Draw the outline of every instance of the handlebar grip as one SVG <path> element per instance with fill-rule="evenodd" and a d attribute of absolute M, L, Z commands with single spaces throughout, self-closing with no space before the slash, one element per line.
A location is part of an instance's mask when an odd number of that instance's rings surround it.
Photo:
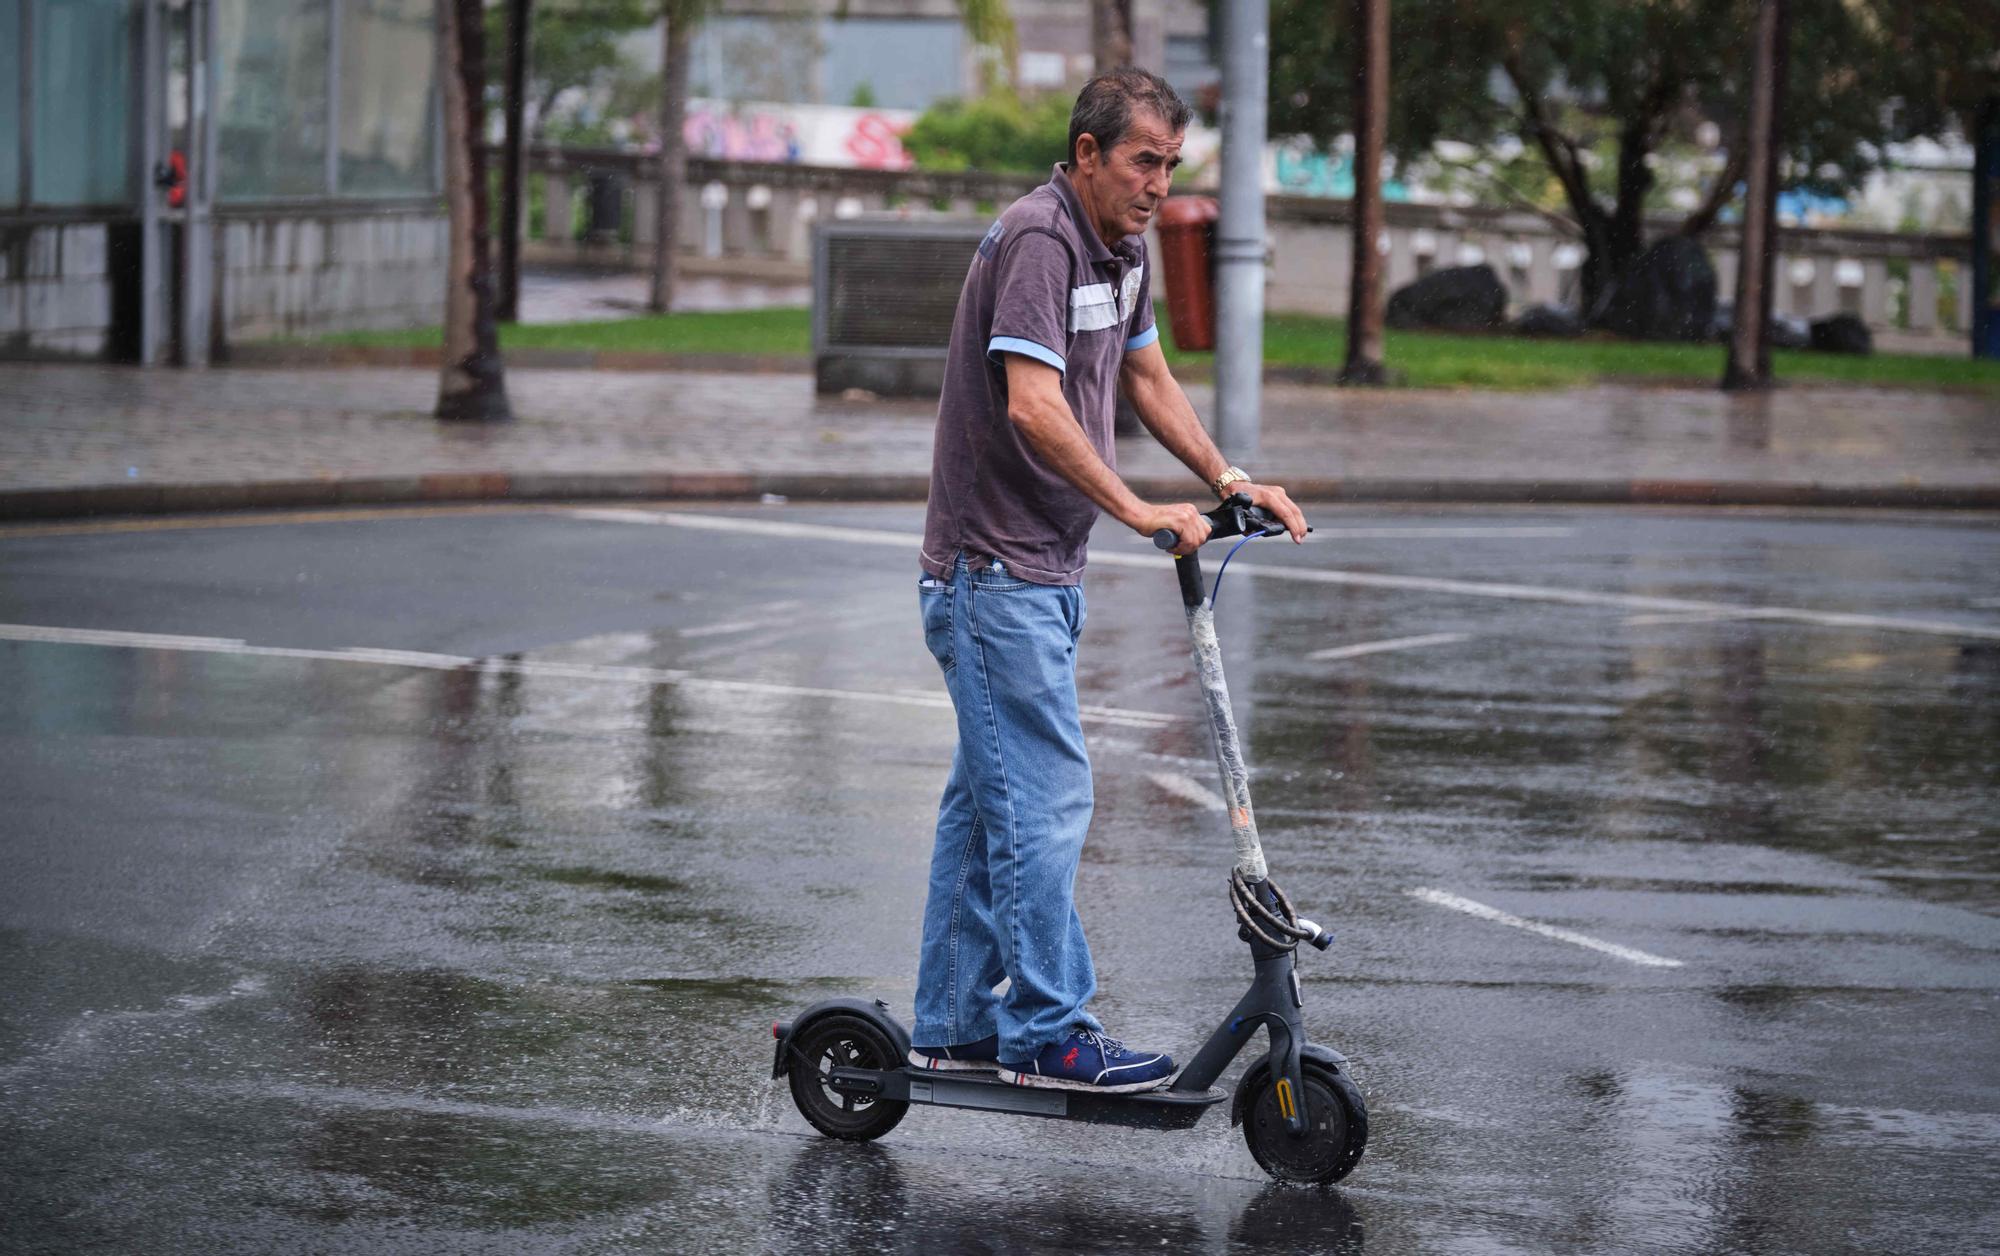
<path fill-rule="evenodd" d="M 1152 535 L 1153 544 L 1162 551 L 1171 551 L 1178 542 L 1178 535 L 1174 530 L 1164 528 L 1155 531 Z"/>

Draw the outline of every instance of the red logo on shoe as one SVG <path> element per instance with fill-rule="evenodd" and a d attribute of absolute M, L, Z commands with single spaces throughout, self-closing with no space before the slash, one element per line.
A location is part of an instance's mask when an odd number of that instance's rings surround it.
<path fill-rule="evenodd" d="M 1064 1057 L 1062 1062 L 1064 1069 L 1074 1069 L 1076 1064 L 1079 1053 L 1079 1047 L 1071 1047 Z"/>

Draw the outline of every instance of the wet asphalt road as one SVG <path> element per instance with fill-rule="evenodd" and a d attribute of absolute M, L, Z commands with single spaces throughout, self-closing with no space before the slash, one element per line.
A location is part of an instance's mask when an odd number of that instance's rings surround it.
<path fill-rule="evenodd" d="M 1231 565 L 1218 616 L 1273 875 L 1340 943 L 1300 959 L 1315 1035 L 1353 1056 L 1376 1123 L 1367 1157 L 1339 1191 L 1269 1186 L 1223 1115 L 1167 1136 L 921 1109 L 871 1147 L 817 1139 L 769 1077 L 769 1023 L 827 995 L 865 994 L 908 1009 L 932 809 L 951 754 L 951 723 L 915 621 L 914 508 L 760 507 L 714 512 L 511 510 L 11 531 L 0 536 L 0 625 L 0 690 L 0 1248 L 11 1251 L 899 1251 L 1779 1252 L 1992 1250 L 2000 1143 L 2000 520 L 1573 511 L 1318 510 L 1312 545 L 1260 542 Z M 1114 1032 L 1187 1055 L 1248 979 L 1222 890 L 1229 849 L 1172 580 L 1136 540 L 1101 531 L 1081 667 L 1100 803 L 1078 890 Z M 1439 890 L 1626 950 L 1615 954 L 1452 910 L 1412 890 Z"/>

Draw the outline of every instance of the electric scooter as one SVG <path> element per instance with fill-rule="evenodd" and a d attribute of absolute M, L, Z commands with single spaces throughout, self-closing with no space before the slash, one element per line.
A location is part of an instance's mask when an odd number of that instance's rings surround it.
<path fill-rule="evenodd" d="M 1249 946 L 1254 974 L 1249 990 L 1170 1083 L 1151 1091 L 1117 1094 L 1005 1085 L 992 1073 L 926 1071 L 908 1065 L 909 1034 L 880 1000 L 841 998 L 815 1003 L 791 1021 L 775 1023 L 773 1078 L 787 1078 L 794 1102 L 807 1121 L 830 1138 L 860 1141 L 876 1139 L 896 1127 L 913 1103 L 1161 1130 L 1187 1129 L 1225 1099 L 1255 1161 L 1272 1177 L 1293 1182 L 1331 1183 L 1351 1173 L 1363 1155 L 1368 1131 L 1367 1107 L 1342 1054 L 1308 1039 L 1295 960 L 1299 941 L 1326 951 L 1333 937 L 1297 912 L 1269 877 L 1252 812 L 1247 775 L 1225 683 L 1210 593 L 1205 588 L 1197 553 L 1177 559 L 1176 570 L 1229 811 L 1236 857 L 1229 892 L 1240 938 Z M 1283 531 L 1276 520 L 1239 493 L 1208 514 L 1211 541 L 1239 535 L 1244 541 Z M 1267 1051 L 1240 1079 L 1232 1096 L 1214 1083 L 1262 1027 L 1266 1031 Z M 1162 550 L 1175 545 L 1175 533 L 1163 529 L 1152 538 Z"/>

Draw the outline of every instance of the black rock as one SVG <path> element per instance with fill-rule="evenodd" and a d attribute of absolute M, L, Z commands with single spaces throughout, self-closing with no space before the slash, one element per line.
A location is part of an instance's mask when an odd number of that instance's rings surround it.
<path fill-rule="evenodd" d="M 1684 236 L 1670 236 L 1649 247 L 1617 276 L 1600 298 L 1590 317 L 1590 326 L 1635 339 L 1652 340 L 1699 341 L 1710 337 L 1716 309 L 1716 275 L 1701 245 Z"/>
<path fill-rule="evenodd" d="M 1790 315 L 1773 314 L 1767 332 L 1767 338 L 1772 348 L 1791 349 L 1803 349 L 1811 347 L 1811 328 L 1805 320 Z"/>
<path fill-rule="evenodd" d="M 1526 309 L 1509 324 L 1509 331 L 1516 335 L 1534 337 L 1573 337 L 1581 335 L 1584 330 L 1583 322 L 1575 312 L 1565 307 L 1549 305 L 1535 305 Z"/>
<path fill-rule="evenodd" d="M 1459 330 L 1486 330 L 1502 325 L 1507 302 L 1507 291 L 1492 266 L 1484 264 L 1434 271 L 1393 292 L 1386 306 L 1385 321 L 1389 326 L 1403 329 L 1424 328 Z"/>
<path fill-rule="evenodd" d="M 1766 339 L 1771 348 L 1800 349 L 1810 347 L 1811 330 L 1804 321 L 1790 315 L 1774 314 L 1767 324 Z M 1733 333 L 1733 304 L 1725 302 L 1718 305 L 1710 323 L 1710 340 L 1726 343 Z"/>
<path fill-rule="evenodd" d="M 1872 353 L 1872 336 L 1866 324 L 1856 315 L 1843 312 L 1811 323 L 1809 330 L 1810 348 L 1825 352 L 1867 355 Z"/>

